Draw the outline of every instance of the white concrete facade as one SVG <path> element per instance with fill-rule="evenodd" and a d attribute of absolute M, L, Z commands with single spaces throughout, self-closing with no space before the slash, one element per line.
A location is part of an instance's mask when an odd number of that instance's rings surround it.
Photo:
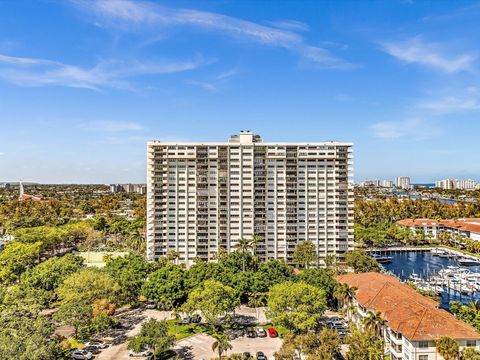
<path fill-rule="evenodd" d="M 147 145 L 147 257 L 152 260 L 164 255 L 170 250 L 178 251 L 181 261 L 190 265 L 196 257 L 210 261 L 222 247 L 231 252 L 242 237 L 248 238 L 258 234 L 262 239 L 257 246 L 257 254 L 261 259 L 276 258 L 290 262 L 296 243 L 310 239 L 316 246 L 320 261 L 327 255 L 335 255 L 343 261 L 343 254 L 353 246 L 353 195 L 352 144 L 336 142 L 304 143 L 265 143 L 260 137 L 249 132 L 243 132 L 222 143 L 178 143 L 151 141 Z"/>

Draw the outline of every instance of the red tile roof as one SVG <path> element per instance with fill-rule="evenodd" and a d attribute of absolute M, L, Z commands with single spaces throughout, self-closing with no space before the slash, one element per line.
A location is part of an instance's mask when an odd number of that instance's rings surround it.
<path fill-rule="evenodd" d="M 398 221 L 397 220 L 397 224 L 404 226 L 411 227 L 439 226 L 439 225 L 450 228 L 454 229 L 458 229 L 471 232 L 480 233 L 480 218 L 464 218 L 466 219 L 448 220 L 443 220 L 421 219 L 406 219 Z"/>
<path fill-rule="evenodd" d="M 357 288 L 355 296 L 358 302 L 366 308 L 380 313 L 381 317 L 388 322 L 388 326 L 394 331 L 401 333 L 410 341 L 435 340 L 442 336 L 448 336 L 457 340 L 463 339 L 480 340 L 480 334 L 471 326 L 457 319 L 451 314 L 444 310 L 437 308 L 437 302 L 419 294 L 409 286 L 400 282 L 397 278 L 379 273 L 364 273 L 360 274 L 350 274 L 339 276 L 337 280 L 350 286 Z"/>
<path fill-rule="evenodd" d="M 31 200 L 34 201 L 42 201 L 41 197 L 32 195 L 31 195 L 24 194 L 19 197 L 19 201 Z"/>

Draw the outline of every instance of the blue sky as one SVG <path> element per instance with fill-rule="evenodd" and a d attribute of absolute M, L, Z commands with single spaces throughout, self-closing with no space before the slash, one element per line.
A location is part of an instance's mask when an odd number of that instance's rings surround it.
<path fill-rule="evenodd" d="M 150 139 L 177 140 L 223 140 L 242 129 L 250 129 L 269 141 L 351 141 L 355 143 L 355 179 L 392 178 L 397 175 L 410 175 L 415 182 L 427 182 L 446 177 L 472 178 L 480 180 L 480 3 L 456 1 L 238 1 L 81 1 L 0 1 L 0 181 L 76 182 L 81 183 L 143 182 L 145 178 L 146 141 Z"/>

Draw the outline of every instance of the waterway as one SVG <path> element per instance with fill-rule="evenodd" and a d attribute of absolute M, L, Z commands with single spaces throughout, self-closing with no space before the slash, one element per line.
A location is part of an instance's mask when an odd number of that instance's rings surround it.
<path fill-rule="evenodd" d="M 449 266 L 459 266 L 455 259 L 433 256 L 429 251 L 421 251 L 415 252 L 392 252 L 387 254 L 393 258 L 391 263 L 383 265 L 386 270 L 391 272 L 404 281 L 413 273 L 415 273 L 423 278 L 427 278 L 435 274 L 440 270 Z M 467 304 L 473 299 L 480 300 L 480 293 L 476 292 L 471 295 L 463 295 L 455 291 L 445 289 L 441 294 L 441 307 L 447 309 L 449 308 L 449 302 L 454 301 L 460 301 Z M 464 268 L 466 268 L 473 272 L 480 273 L 480 266 L 469 266 Z"/>

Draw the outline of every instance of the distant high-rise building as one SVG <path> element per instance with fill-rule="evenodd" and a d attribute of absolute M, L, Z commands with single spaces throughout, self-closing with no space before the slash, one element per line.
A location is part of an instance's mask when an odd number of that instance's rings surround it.
<path fill-rule="evenodd" d="M 144 184 L 110 184 L 110 191 L 113 193 L 117 193 L 121 192 L 132 193 L 146 194 L 146 185 Z"/>
<path fill-rule="evenodd" d="M 395 183 L 396 187 L 404 189 L 408 189 L 411 188 L 410 179 L 410 177 L 402 176 L 400 176 L 396 178 L 396 182 Z"/>
<path fill-rule="evenodd" d="M 440 180 L 435 182 L 435 186 L 438 188 L 447 189 L 452 189 L 471 190 L 475 189 L 477 185 L 476 181 L 475 181 L 471 179 L 443 179 L 445 180 Z"/>
<path fill-rule="evenodd" d="M 385 188 L 389 188 L 393 187 L 393 182 L 389 180 L 381 180 L 380 182 L 380 186 Z"/>
<path fill-rule="evenodd" d="M 179 260 L 189 265 L 198 257 L 204 260 L 214 259 L 220 248 L 234 252 L 240 239 L 260 236 L 256 247 L 256 255 L 265 260 L 270 258 L 283 259 L 290 263 L 296 245 L 305 240 L 311 240 L 316 248 L 320 265 L 327 255 L 333 255 L 344 262 L 344 253 L 353 247 L 353 221 L 352 144 L 339 142 L 291 143 L 263 142 L 260 136 L 244 130 L 238 135 L 232 136 L 228 142 L 199 143 L 181 143 L 152 141 L 148 143 L 147 172 L 147 257 L 153 260 L 173 250 L 179 254 Z"/>

